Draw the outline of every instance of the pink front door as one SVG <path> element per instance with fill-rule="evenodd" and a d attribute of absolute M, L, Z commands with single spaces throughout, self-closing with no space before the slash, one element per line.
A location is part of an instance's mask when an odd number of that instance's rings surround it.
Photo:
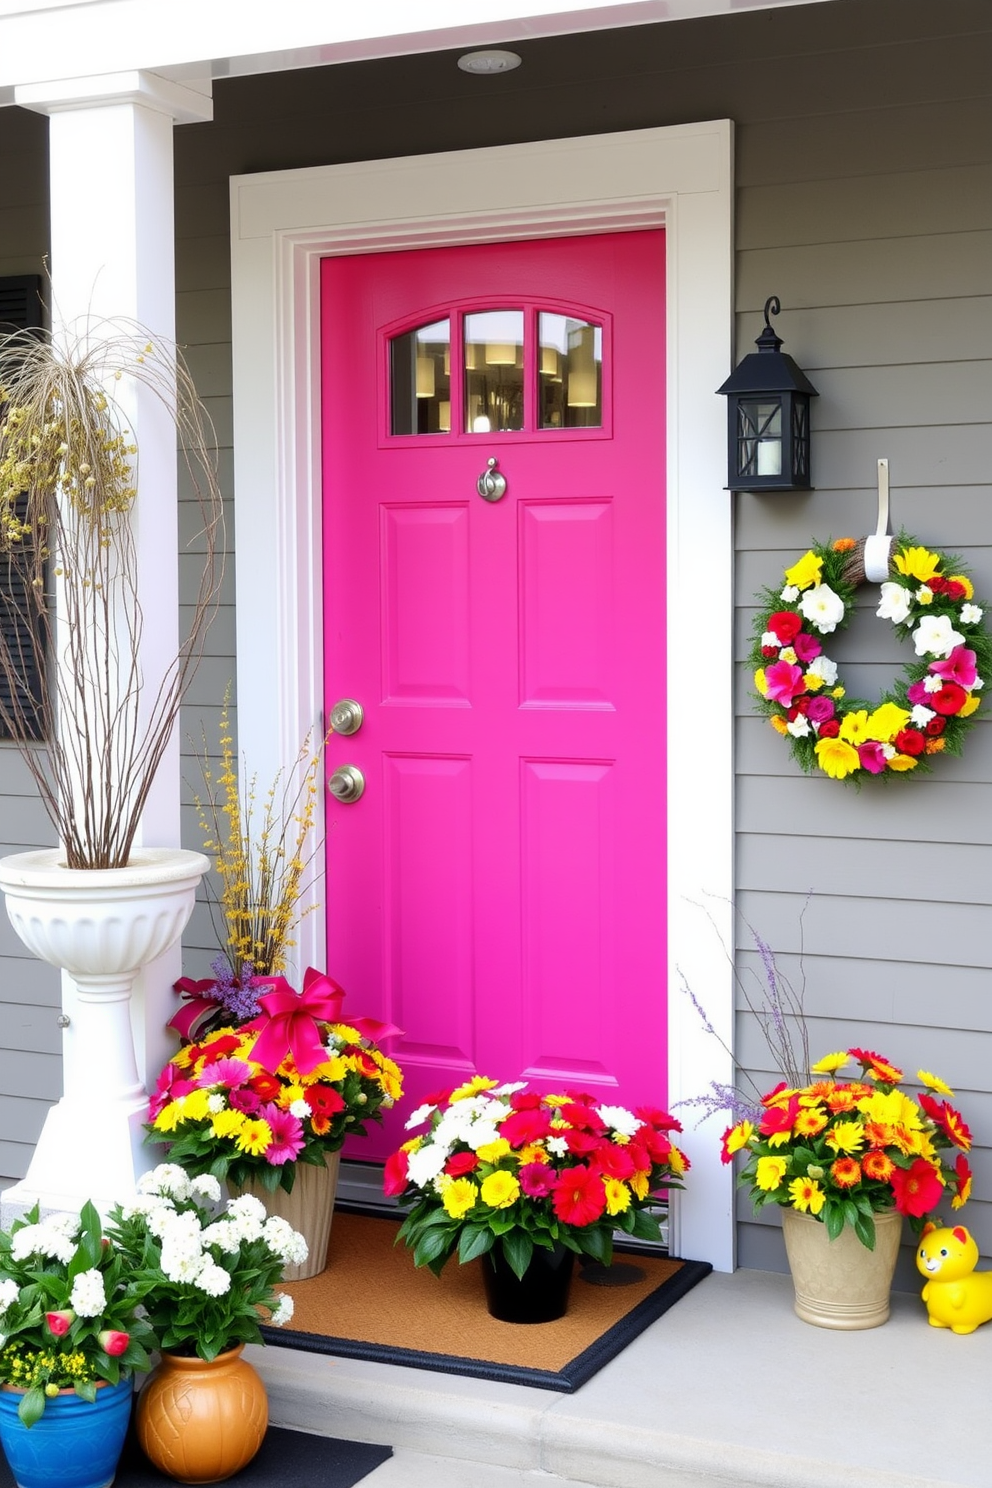
<path fill-rule="evenodd" d="M 361 798 L 347 805 L 328 797 L 325 895 L 329 973 L 348 990 L 347 1012 L 385 1017 L 406 1031 L 390 1049 L 405 1069 L 407 1096 L 384 1130 L 362 1145 L 362 1156 L 384 1156 L 402 1137 L 402 1119 L 428 1094 L 476 1074 L 593 1090 L 607 1102 L 663 1104 L 666 1096 L 665 751 L 664 234 L 653 231 L 326 259 L 322 279 L 325 674 L 327 713 L 343 697 L 359 701 L 365 718 L 357 733 L 329 740 L 326 771 L 356 765 L 367 781 Z"/>

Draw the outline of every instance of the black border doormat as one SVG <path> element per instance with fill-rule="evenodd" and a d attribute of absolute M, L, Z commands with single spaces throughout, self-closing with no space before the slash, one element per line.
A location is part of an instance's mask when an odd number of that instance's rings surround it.
<path fill-rule="evenodd" d="M 326 1270 L 316 1278 L 285 1285 L 295 1300 L 294 1328 L 263 1328 L 266 1344 L 571 1393 L 576 1390 L 712 1271 L 710 1263 L 619 1251 L 612 1270 L 576 1265 L 568 1314 L 560 1323 L 521 1325 L 495 1322 L 486 1312 L 477 1262 L 462 1267 L 453 1259 L 439 1278 L 415 1268 L 406 1246 L 394 1244 L 399 1221 L 393 1218 L 338 1209 L 334 1216 Z"/>
<path fill-rule="evenodd" d="M 351 1488 L 393 1455 L 391 1447 L 328 1438 L 270 1426 L 258 1454 L 243 1470 L 225 1481 L 247 1488 Z M 146 1459 L 133 1435 L 129 1434 L 115 1480 L 114 1488 L 161 1488 L 176 1481 L 162 1473 Z M 13 1488 L 14 1480 L 5 1459 L 0 1453 L 0 1488 Z"/>

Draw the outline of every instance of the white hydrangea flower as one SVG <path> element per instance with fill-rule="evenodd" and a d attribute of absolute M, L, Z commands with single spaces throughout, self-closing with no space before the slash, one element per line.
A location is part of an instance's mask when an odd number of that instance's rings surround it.
<path fill-rule="evenodd" d="M 805 715 L 798 714 L 796 718 L 787 723 L 786 727 L 788 732 L 794 737 L 799 738 L 805 737 L 811 733 L 811 726 Z"/>
<path fill-rule="evenodd" d="M 824 686 L 829 687 L 835 685 L 838 673 L 837 664 L 826 655 L 821 653 L 808 665 L 807 672 L 821 678 Z"/>
<path fill-rule="evenodd" d="M 159 1164 L 154 1170 L 140 1176 L 137 1182 L 139 1193 L 159 1193 L 180 1202 L 188 1200 L 190 1196 L 190 1180 L 184 1169 L 177 1164 Z"/>
<path fill-rule="evenodd" d="M 644 1123 L 626 1108 L 620 1106 L 602 1105 L 595 1108 L 595 1112 L 604 1123 L 615 1131 L 631 1138 Z"/>
<path fill-rule="evenodd" d="M 196 1287 L 210 1296 L 217 1297 L 225 1295 L 230 1289 L 231 1283 L 231 1277 L 229 1272 L 208 1258 L 204 1258 L 204 1261 L 195 1279 Z"/>
<path fill-rule="evenodd" d="M 161 1268 L 167 1279 L 178 1285 L 195 1283 L 203 1268 L 201 1257 L 176 1252 L 163 1244 L 161 1260 Z"/>
<path fill-rule="evenodd" d="M 230 1224 L 226 1219 L 220 1219 L 204 1228 L 202 1232 L 202 1244 L 215 1246 L 229 1254 L 235 1254 L 240 1248 L 241 1240 L 234 1225 Z"/>
<path fill-rule="evenodd" d="M 965 637 L 954 630 L 950 619 L 945 615 L 926 615 L 919 623 L 913 633 L 914 646 L 918 656 L 932 655 L 943 658 L 948 657 L 955 646 L 964 645 Z"/>
<path fill-rule="evenodd" d="M 970 625 L 981 623 L 984 612 L 982 608 L 972 603 L 965 603 L 961 609 L 961 622 Z"/>
<path fill-rule="evenodd" d="M 890 620 L 895 624 L 903 623 L 908 617 L 911 607 L 911 597 L 908 590 L 898 583 L 892 582 L 883 582 L 880 587 L 881 600 L 876 612 L 877 617 Z"/>
<path fill-rule="evenodd" d="M 266 1221 L 264 1229 L 264 1239 L 271 1250 L 285 1263 L 299 1264 L 301 1260 L 306 1258 L 306 1242 L 300 1234 L 292 1228 L 286 1220 L 279 1216 L 270 1216 Z M 299 1250 L 302 1243 L 304 1255 L 300 1257 Z"/>
<path fill-rule="evenodd" d="M 6 1312 L 19 1299 L 20 1291 L 17 1283 L 12 1278 L 4 1278 L 0 1283 L 0 1315 Z"/>
<path fill-rule="evenodd" d="M 221 1188 L 218 1179 L 209 1173 L 190 1178 L 190 1187 L 193 1196 L 211 1202 L 219 1202 L 221 1195 Z"/>
<path fill-rule="evenodd" d="M 806 592 L 799 601 L 799 609 L 804 616 L 821 634 L 833 632 L 844 616 L 844 604 L 838 595 L 827 585 L 821 583 Z"/>
<path fill-rule="evenodd" d="M 233 1220 L 240 1220 L 244 1218 L 261 1225 L 267 1216 L 264 1204 L 256 1197 L 246 1194 L 242 1194 L 229 1201 L 227 1208 L 227 1216 Z"/>
<path fill-rule="evenodd" d="M 405 1124 L 405 1129 L 409 1130 L 424 1123 L 436 1109 L 436 1105 L 432 1103 L 425 1103 L 414 1110 L 408 1119 Z"/>
<path fill-rule="evenodd" d="M 275 1326 L 283 1326 L 290 1322 L 293 1316 L 295 1308 L 294 1298 L 288 1294 L 279 1294 L 279 1302 L 271 1314 L 270 1323 Z"/>
<path fill-rule="evenodd" d="M 56 1227 L 45 1222 L 35 1225 L 25 1226 L 13 1236 L 11 1250 L 12 1258 L 16 1261 L 22 1261 L 33 1255 L 54 1258 L 67 1265 L 71 1261 L 76 1249 L 74 1241 Z"/>
<path fill-rule="evenodd" d="M 923 728 L 932 718 L 936 716 L 935 711 L 920 704 L 912 706 L 910 717 L 912 723 L 919 728 Z"/>
<path fill-rule="evenodd" d="M 100 1317 L 106 1308 L 106 1294 L 103 1276 L 97 1269 L 90 1269 L 77 1275 L 73 1283 L 69 1305 L 81 1317 Z"/>

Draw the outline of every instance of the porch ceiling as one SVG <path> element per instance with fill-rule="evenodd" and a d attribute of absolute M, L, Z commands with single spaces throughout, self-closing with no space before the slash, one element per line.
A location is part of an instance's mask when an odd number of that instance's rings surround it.
<path fill-rule="evenodd" d="M 0 105 L 16 103 L 15 87 L 138 70 L 150 71 L 174 80 L 208 84 L 213 78 L 254 74 L 439 50 L 510 43 L 516 40 L 829 2 L 825 0 L 529 0 L 473 0 L 471 24 L 465 23 L 463 0 L 421 0 L 415 8 L 405 0 L 369 0 L 364 6 L 327 6 L 326 0 L 298 0 L 290 7 L 246 6 L 242 0 L 214 0 L 206 7 L 201 0 L 0 0 Z"/>

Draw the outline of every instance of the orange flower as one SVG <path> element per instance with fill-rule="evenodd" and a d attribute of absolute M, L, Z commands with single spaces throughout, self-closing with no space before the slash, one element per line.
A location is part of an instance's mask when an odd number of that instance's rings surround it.
<path fill-rule="evenodd" d="M 854 549 L 857 545 L 856 540 L 849 537 L 844 537 L 836 540 L 831 544 L 833 551 L 840 553 L 848 552 Z"/>
<path fill-rule="evenodd" d="M 861 1181 L 862 1173 L 861 1166 L 857 1160 L 851 1157 L 840 1157 L 831 1165 L 830 1174 L 837 1187 L 848 1188 L 853 1187 Z"/>
<path fill-rule="evenodd" d="M 799 1109 L 794 1125 L 794 1135 L 799 1136 L 814 1137 L 827 1125 L 828 1118 L 820 1107 Z"/>
<path fill-rule="evenodd" d="M 895 1166 L 885 1153 L 878 1151 L 870 1151 L 862 1158 L 862 1168 L 864 1175 L 870 1179 L 881 1181 L 886 1181 L 891 1175 Z"/>
<path fill-rule="evenodd" d="M 826 1103 L 830 1111 L 835 1114 L 854 1109 L 857 1097 L 852 1086 L 837 1086 L 826 1098 Z"/>
<path fill-rule="evenodd" d="M 892 1144 L 894 1140 L 892 1127 L 881 1122 L 869 1121 L 864 1123 L 864 1131 L 865 1139 L 869 1147 L 877 1149 L 886 1147 Z"/>
<path fill-rule="evenodd" d="M 941 752 L 945 749 L 945 741 L 943 737 L 928 738 L 925 747 L 926 754 L 933 754 Z"/>

